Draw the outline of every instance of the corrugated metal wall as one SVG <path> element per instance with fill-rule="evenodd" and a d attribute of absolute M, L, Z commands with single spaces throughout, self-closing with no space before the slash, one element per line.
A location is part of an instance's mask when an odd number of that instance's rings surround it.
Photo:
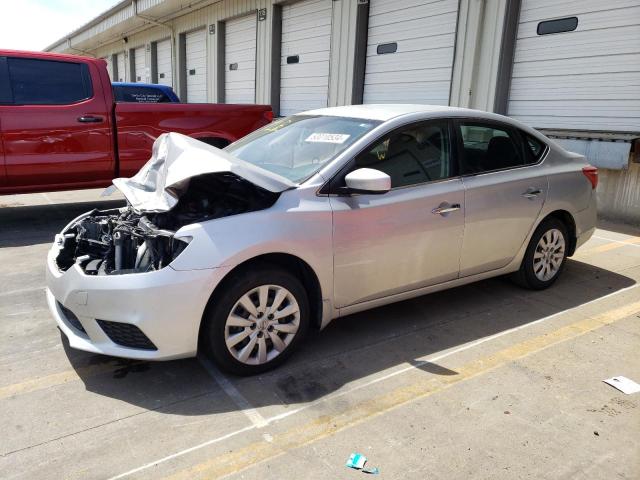
<path fill-rule="evenodd" d="M 157 18 L 174 29 L 176 43 L 180 34 L 203 27 L 207 29 L 218 22 L 262 9 L 267 9 L 267 19 L 258 22 L 257 32 L 256 103 L 271 103 L 271 53 L 273 5 L 283 3 L 283 0 L 222 0 L 172 19 Z M 354 33 L 356 18 L 357 0 L 334 0 L 332 50 L 335 54 L 331 56 L 329 95 L 329 106 L 350 104 L 353 79 L 353 59 L 355 48 L 355 37 Z M 99 57 L 104 57 L 130 46 L 146 45 L 166 38 L 171 34 L 171 29 L 149 24 L 143 32 L 128 34 L 124 31 L 120 36 L 127 36 L 127 45 L 120 37 L 109 43 L 104 44 L 92 52 Z M 215 55 L 217 51 L 217 34 L 207 34 L 207 68 L 208 102 L 214 102 L 218 95 L 217 88 L 219 84 Z M 133 18 L 133 10 L 126 8 L 121 12 L 105 20 L 103 25 L 93 27 L 74 38 L 74 42 L 79 42 L 112 27 L 119 22 L 124 22 Z M 162 5 L 168 12 L 176 0 L 139 0 L 138 11 L 145 15 L 145 10 Z M 174 75 L 174 90 L 179 91 L 180 75 Z M 62 44 L 54 50 L 67 51 L 67 46 Z M 179 56 L 178 44 L 172 46 Z M 182 62 L 177 58 L 178 66 Z M 174 74 L 178 70 L 174 65 Z M 150 58 L 146 61 L 150 64 Z"/>
<path fill-rule="evenodd" d="M 584 0 L 580 2 L 566 0 L 550 2 L 537 0 L 523 0 L 521 10 L 511 84 L 508 114 L 538 128 L 579 130 L 640 131 L 640 5 L 637 0 Z M 538 31 L 542 22 L 562 18 L 575 20 L 574 28 L 557 33 L 543 34 Z"/>

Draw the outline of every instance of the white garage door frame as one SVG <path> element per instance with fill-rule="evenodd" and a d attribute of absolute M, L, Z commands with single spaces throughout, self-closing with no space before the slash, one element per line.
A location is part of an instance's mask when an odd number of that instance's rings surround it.
<path fill-rule="evenodd" d="M 233 103 L 252 104 L 256 102 L 256 85 L 257 35 L 258 21 L 257 10 L 224 19 L 217 24 L 217 99 L 218 103 Z"/>
<path fill-rule="evenodd" d="M 327 107 L 329 99 L 331 44 L 333 9 L 333 0 L 300 0 L 282 5 L 274 5 L 274 24 L 272 42 L 273 49 L 272 56 L 271 82 L 272 105 L 274 112 L 282 116 L 309 109 Z"/>
<path fill-rule="evenodd" d="M 151 44 L 151 79 L 152 83 L 166 85 L 173 88 L 173 66 L 172 43 L 171 37 L 163 39 L 159 40 Z"/>
<path fill-rule="evenodd" d="M 451 89 L 460 7 L 460 0 L 370 0 L 367 7 L 358 10 L 359 21 L 356 35 L 358 42 L 355 69 L 357 80 L 362 84 L 361 88 L 354 86 L 354 102 L 371 103 L 416 103 L 446 105 L 450 104 Z M 367 15 L 365 28 L 362 16 Z M 361 57 L 365 58 L 363 67 Z"/>
<path fill-rule="evenodd" d="M 640 59 L 640 5 L 631 0 L 612 0 L 605 2 L 590 0 L 579 2 L 565 0 L 542 4 L 521 0 L 518 11 L 507 18 L 507 27 L 511 29 L 503 47 L 500 76 L 496 93 L 496 111 L 515 117 L 536 128 L 555 130 L 622 133 L 640 131 Z M 577 17 L 577 25 L 573 30 L 539 35 L 537 29 L 541 22 L 571 18 Z"/>
<path fill-rule="evenodd" d="M 208 99 L 207 61 L 208 57 L 207 52 L 207 30 L 203 27 L 180 33 L 179 40 L 180 38 L 180 96 L 181 100 L 191 103 L 206 103 Z"/>

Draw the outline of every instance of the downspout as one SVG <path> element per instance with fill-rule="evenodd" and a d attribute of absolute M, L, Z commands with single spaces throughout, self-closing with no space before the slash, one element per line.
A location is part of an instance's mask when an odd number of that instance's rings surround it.
<path fill-rule="evenodd" d="M 172 67 L 172 76 L 174 87 L 178 79 L 177 74 L 177 61 L 175 35 L 175 31 L 173 26 L 165 23 L 163 23 L 138 13 L 138 7 L 137 0 L 132 0 L 131 4 L 133 9 L 134 17 L 139 18 L 144 21 L 148 22 L 152 24 L 166 28 L 170 30 L 171 38 L 171 45 Z"/>

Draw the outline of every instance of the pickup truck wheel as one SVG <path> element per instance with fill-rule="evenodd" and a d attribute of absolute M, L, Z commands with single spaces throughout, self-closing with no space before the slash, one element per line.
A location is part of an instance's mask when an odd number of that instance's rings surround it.
<path fill-rule="evenodd" d="M 541 223 L 533 234 L 524 257 L 519 271 L 514 274 L 513 279 L 518 285 L 531 289 L 540 290 L 547 288 L 555 282 L 563 270 L 565 265 L 568 245 L 568 236 L 567 229 L 563 222 L 555 218 L 548 218 Z"/>
<path fill-rule="evenodd" d="M 274 368 L 286 360 L 305 336 L 309 322 L 309 306 L 306 292 L 302 284 L 296 277 L 277 267 L 265 267 L 245 272 L 223 287 L 223 291 L 216 295 L 217 302 L 211 306 L 205 320 L 205 347 L 209 355 L 223 370 L 238 375 L 254 375 Z"/>

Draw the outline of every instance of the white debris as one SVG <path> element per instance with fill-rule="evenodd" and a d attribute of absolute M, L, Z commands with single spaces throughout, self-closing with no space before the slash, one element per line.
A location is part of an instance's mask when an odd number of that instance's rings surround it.
<path fill-rule="evenodd" d="M 604 380 L 603 381 L 608 384 L 626 394 L 631 394 L 635 393 L 640 392 L 640 385 L 634 381 L 626 377 L 622 376 L 617 376 Z"/>

